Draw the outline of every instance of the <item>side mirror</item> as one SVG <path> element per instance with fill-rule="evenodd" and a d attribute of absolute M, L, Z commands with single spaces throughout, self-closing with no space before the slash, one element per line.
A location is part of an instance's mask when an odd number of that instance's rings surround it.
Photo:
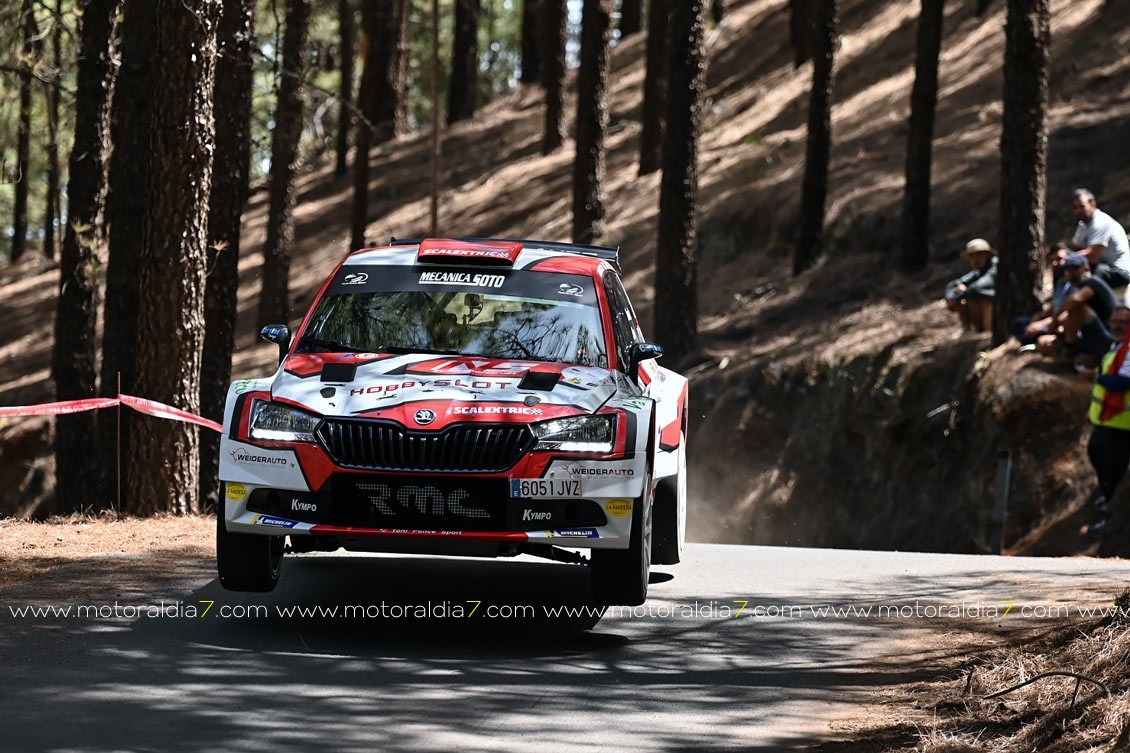
<path fill-rule="evenodd" d="M 279 349 L 279 363 L 281 364 L 285 358 L 289 349 L 291 342 L 291 332 L 288 326 L 275 324 L 266 326 L 261 330 L 260 335 L 262 339 L 277 344 Z"/>
<path fill-rule="evenodd" d="M 628 373 L 634 379 L 638 378 L 638 370 L 639 366 L 643 361 L 657 359 L 663 355 L 663 348 L 655 343 L 644 343 L 635 343 L 630 346 L 629 355 Z"/>

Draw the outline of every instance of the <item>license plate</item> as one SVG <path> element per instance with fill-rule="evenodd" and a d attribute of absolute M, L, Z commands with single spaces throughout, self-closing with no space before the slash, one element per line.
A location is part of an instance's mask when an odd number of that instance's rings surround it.
<path fill-rule="evenodd" d="M 541 499 L 548 498 L 565 498 L 581 496 L 581 479 L 511 479 L 511 498 Z"/>

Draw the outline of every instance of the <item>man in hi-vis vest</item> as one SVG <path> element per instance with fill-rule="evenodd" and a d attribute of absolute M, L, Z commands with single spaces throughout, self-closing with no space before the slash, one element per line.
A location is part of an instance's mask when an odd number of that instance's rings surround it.
<path fill-rule="evenodd" d="M 1088 445 L 1088 456 L 1097 476 L 1103 500 L 1096 500 L 1096 505 L 1100 507 L 1113 498 L 1116 489 L 1130 466 L 1130 401 L 1127 394 L 1130 390 L 1130 360 L 1127 356 L 1130 345 L 1127 335 L 1130 330 L 1130 309 L 1123 303 L 1112 312 L 1111 327 L 1114 343 L 1109 352 L 1103 357 L 1092 394 L 1089 417 L 1094 426 Z M 1098 532 L 1104 525 L 1091 525 L 1092 532 Z"/>

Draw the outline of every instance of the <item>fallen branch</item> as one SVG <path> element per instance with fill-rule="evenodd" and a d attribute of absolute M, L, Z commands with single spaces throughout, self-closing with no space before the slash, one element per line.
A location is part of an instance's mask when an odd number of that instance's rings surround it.
<path fill-rule="evenodd" d="M 1110 697 L 1111 692 L 1104 683 L 1085 675 L 1067 671 L 1050 671 L 1036 675 L 1028 680 L 1011 687 L 993 693 L 984 697 L 986 700 L 996 698 L 1007 694 L 1050 676 L 1062 676 L 1076 678 L 1075 690 L 1072 697 L 1071 706 L 1074 706 L 1081 683 L 1085 681 L 1100 687 Z"/>

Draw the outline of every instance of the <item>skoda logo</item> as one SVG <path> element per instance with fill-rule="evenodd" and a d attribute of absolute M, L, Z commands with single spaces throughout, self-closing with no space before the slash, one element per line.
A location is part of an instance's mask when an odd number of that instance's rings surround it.
<path fill-rule="evenodd" d="M 423 409 L 416 412 L 414 417 L 416 422 L 421 425 L 427 425 L 431 423 L 435 420 L 435 413 L 431 410 Z"/>

